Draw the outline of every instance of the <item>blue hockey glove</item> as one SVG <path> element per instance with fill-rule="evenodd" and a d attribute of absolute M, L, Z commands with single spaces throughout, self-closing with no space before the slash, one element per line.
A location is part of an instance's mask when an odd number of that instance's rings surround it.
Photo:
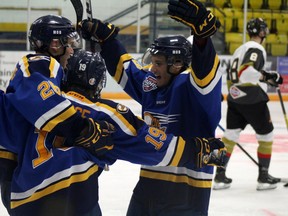
<path fill-rule="evenodd" d="M 97 19 L 92 19 L 92 21 L 89 21 L 88 19 L 84 19 L 79 25 L 81 31 L 82 37 L 86 40 L 91 40 L 91 39 L 101 43 L 102 42 L 108 41 L 116 37 L 119 31 L 119 28 L 110 23 L 104 23 L 101 21 Z"/>
<path fill-rule="evenodd" d="M 272 86 L 277 87 L 278 87 L 278 85 L 283 83 L 283 79 L 281 75 L 276 71 L 266 71 L 262 70 L 261 72 L 263 76 L 261 81 L 263 81 Z"/>
<path fill-rule="evenodd" d="M 195 164 L 197 168 L 201 168 L 207 165 L 219 166 L 221 167 L 226 165 L 226 156 L 225 158 L 226 153 L 226 149 L 224 144 L 220 139 L 214 138 L 201 138 L 197 137 L 195 138 L 194 138 L 196 154 L 196 160 Z"/>
<path fill-rule="evenodd" d="M 75 146 L 79 146 L 84 148 L 88 150 L 91 153 L 96 156 L 102 156 L 106 152 L 113 149 L 114 146 L 112 140 L 111 133 L 115 132 L 115 127 L 111 124 L 105 121 L 95 121 L 89 117 L 88 121 L 88 125 L 87 129 L 83 131 L 81 135 L 75 140 Z"/>
<path fill-rule="evenodd" d="M 221 24 L 211 12 L 212 11 L 208 11 L 202 3 L 196 0 L 178 0 L 180 1 L 173 0 L 169 0 L 168 11 L 168 15 L 173 19 L 184 24 L 185 25 L 191 28 L 193 35 L 197 38 L 206 38 L 213 35 L 221 25 Z"/>

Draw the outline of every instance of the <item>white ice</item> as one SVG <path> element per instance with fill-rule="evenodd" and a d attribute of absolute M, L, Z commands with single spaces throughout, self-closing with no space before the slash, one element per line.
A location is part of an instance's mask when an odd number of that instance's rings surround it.
<path fill-rule="evenodd" d="M 219 191 L 212 190 L 209 212 L 209 216 L 288 216 L 288 187 L 283 187 L 284 183 L 279 183 L 275 190 L 263 191 L 256 191 L 258 168 L 237 146 L 235 148 L 227 170 L 227 176 L 233 178 L 233 182 L 230 189 Z M 104 216 L 124 216 L 134 187 L 138 179 L 139 171 L 139 166 L 123 161 L 118 161 L 110 167 L 110 171 L 105 172 L 101 175 L 99 180 L 100 196 L 100 203 L 102 210 Z M 272 158 L 269 171 L 272 176 L 284 178 L 288 178 L 288 131 L 285 124 L 283 112 L 279 101 L 268 102 L 273 122 L 275 128 L 274 133 L 274 141 Z M 256 159 L 257 144 L 253 130 L 248 126 L 241 134 L 239 143 Z M 140 115 L 140 106 L 135 102 L 131 100 L 117 100 L 132 109 L 136 115 Z M 222 118 L 220 125 L 225 128 L 226 102 L 222 102 Z M 0 215 L 4 216 L 8 215 L 2 204 L 0 204 Z M 223 133 L 218 127 L 217 132 L 217 137 L 221 137 Z"/>

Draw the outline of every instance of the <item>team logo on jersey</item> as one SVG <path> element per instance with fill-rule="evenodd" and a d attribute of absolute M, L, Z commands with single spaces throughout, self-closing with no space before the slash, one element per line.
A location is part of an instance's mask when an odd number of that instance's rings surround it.
<path fill-rule="evenodd" d="M 157 128 L 165 132 L 167 128 L 167 125 L 173 123 L 177 123 L 179 118 L 180 114 L 173 114 L 167 115 L 159 113 L 149 112 L 145 111 L 147 112 L 144 112 L 144 121 L 145 121 L 147 125 Z"/>
<path fill-rule="evenodd" d="M 147 76 L 143 82 L 143 85 L 142 85 L 144 92 L 148 92 L 156 89 L 157 87 L 156 83 L 157 83 L 156 79 L 155 78 L 151 76 Z"/>
<path fill-rule="evenodd" d="M 144 120 L 147 125 L 160 129 L 160 122 L 158 118 L 154 117 L 151 113 L 147 112 L 144 112 Z M 163 131 L 165 131 L 164 129 Z"/>
<path fill-rule="evenodd" d="M 121 104 L 118 104 L 116 108 L 117 112 L 122 113 L 127 113 L 129 109 L 125 106 Z"/>
<path fill-rule="evenodd" d="M 233 99 L 237 99 L 243 97 L 247 95 L 246 93 L 242 91 L 238 88 L 235 86 L 231 86 L 229 92 L 231 96 Z"/>

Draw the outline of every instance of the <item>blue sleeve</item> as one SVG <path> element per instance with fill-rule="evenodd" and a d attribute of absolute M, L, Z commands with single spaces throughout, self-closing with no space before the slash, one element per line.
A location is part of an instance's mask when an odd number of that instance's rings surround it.
<path fill-rule="evenodd" d="M 84 124 L 83 119 L 76 111 L 70 101 L 64 98 L 60 90 L 61 81 L 63 76 L 63 69 L 55 59 L 44 56 L 29 56 L 29 55 L 22 58 L 18 63 L 14 74 L 13 74 L 6 92 L 6 98 L 12 105 L 27 121 L 38 129 L 49 132 L 56 131 L 58 135 L 71 136 L 71 134 L 80 134 L 81 128 Z M 71 124 L 71 122 L 75 122 L 75 124 Z M 60 128 L 59 125 L 63 125 Z"/>
<path fill-rule="evenodd" d="M 130 95 L 133 99 L 139 102 L 142 100 L 142 91 L 143 93 L 142 86 L 143 81 L 146 75 L 146 71 L 142 69 L 139 63 L 128 53 L 123 45 L 116 39 L 110 41 L 105 43 L 102 47 L 101 55 L 105 60 L 106 65 L 109 73 L 114 79 L 123 89 L 126 93 Z"/>
<path fill-rule="evenodd" d="M 133 163 L 147 165 L 159 165 L 163 166 L 172 165 L 174 166 L 190 164 L 194 157 L 189 154 L 189 158 L 185 155 L 183 149 L 191 149 L 187 151 L 192 153 L 192 147 L 190 142 L 186 143 L 182 138 L 176 137 L 171 134 L 167 134 L 163 131 L 154 127 L 150 127 L 141 119 L 133 114 L 133 112 L 127 107 L 122 104 L 118 104 L 112 101 L 100 99 L 95 106 L 75 103 L 75 107 L 81 106 L 83 111 L 96 120 L 104 120 L 114 125 L 117 131 L 112 134 L 114 145 L 113 149 L 107 152 L 101 160 L 106 161 L 109 165 L 111 160 L 114 161 L 118 159 L 124 160 Z"/>
<path fill-rule="evenodd" d="M 192 55 L 192 63 L 191 63 L 193 71 L 194 71 L 197 78 L 201 80 L 210 75 L 210 77 L 212 73 L 216 69 L 218 68 L 219 60 L 212 42 L 210 37 L 204 47 L 197 47 L 199 46 L 193 44 Z M 216 64 L 217 68 L 214 68 Z"/>

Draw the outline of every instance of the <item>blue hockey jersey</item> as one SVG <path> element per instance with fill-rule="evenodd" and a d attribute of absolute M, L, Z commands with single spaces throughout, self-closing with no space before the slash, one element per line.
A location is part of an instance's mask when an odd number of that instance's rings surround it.
<path fill-rule="evenodd" d="M 100 99 L 95 103 L 92 102 L 78 93 L 71 91 L 64 95 L 68 99 L 74 104 L 75 109 L 82 113 L 82 116 L 99 120 L 104 120 L 114 125 L 116 130 L 112 135 L 114 146 L 112 150 L 107 152 L 103 158 L 101 155 L 101 162 L 104 162 L 109 165 L 114 163 L 118 159 L 125 160 L 133 163 L 160 166 L 181 166 L 179 165 L 191 166 L 195 162 L 195 157 L 192 138 L 186 141 L 181 137 L 177 137 L 171 134 L 167 134 L 161 130 L 154 127 L 150 127 L 140 118 L 134 115 L 132 111 L 129 108 L 122 104 L 116 103 L 110 100 Z M 192 153 L 190 154 L 184 155 L 184 150 Z"/>
<path fill-rule="evenodd" d="M 98 176 L 102 169 L 98 167 L 105 165 L 87 153 L 84 149 L 72 148 L 59 149 L 55 148 L 63 142 L 63 138 L 55 135 L 56 134 L 68 137 L 78 136 L 78 133 L 70 128 L 83 128 L 82 117 L 74 108 L 70 101 L 62 97 L 61 92 L 59 87 L 63 76 L 63 70 L 59 63 L 53 58 L 42 55 L 27 55 L 22 58 L 17 65 L 5 94 L 1 95 L 1 123 L 2 153 L 17 155 L 18 165 L 13 174 L 11 200 L 11 215 L 77 215 L 90 209 L 95 206 L 94 197 L 97 201 L 98 187 L 90 189 L 91 193 L 94 191 L 93 199 L 88 199 L 84 207 L 78 204 L 80 198 L 70 197 L 70 194 L 77 194 L 81 197 L 81 189 L 87 188 L 86 184 L 97 182 Z M 72 122 L 76 119 L 78 124 Z M 84 183 L 79 186 L 79 182 Z M 64 200 L 65 203 L 59 202 Z"/>
<path fill-rule="evenodd" d="M 168 87 L 164 88 L 157 88 L 155 77 L 153 73 L 142 68 L 136 60 L 129 54 L 118 40 L 115 39 L 103 44 L 101 54 L 105 60 L 107 68 L 110 74 L 123 89 L 134 99 L 142 105 L 142 115 L 147 124 L 157 127 L 166 132 L 189 139 L 194 136 L 207 137 L 214 137 L 216 128 L 221 117 L 221 73 L 217 71 L 219 64 L 219 59 L 212 44 L 211 39 L 207 39 L 207 43 L 203 49 L 193 45 L 192 63 L 190 68 L 176 76 Z M 208 209 L 213 175 L 213 167 L 205 167 L 201 170 L 191 166 L 187 168 L 181 167 L 156 167 L 142 166 L 140 175 L 140 179 L 134 191 L 134 195 L 143 203 L 159 203 L 165 206 L 177 206 L 179 216 L 182 210 L 178 208 L 191 209 L 207 213 Z"/>
<path fill-rule="evenodd" d="M 62 78 L 62 69 L 55 59 L 42 56 L 29 55 L 24 57 L 17 65 L 14 76 L 12 78 L 6 94 L 1 94 L 1 112 L 0 116 L 2 145 L 8 151 L 14 153 L 18 156 L 18 164 L 13 175 L 11 191 L 11 215 L 34 216 L 44 216 L 49 215 L 58 216 L 77 216 L 82 215 L 96 208 L 100 215 L 100 210 L 98 204 L 98 178 L 106 164 L 113 164 L 117 158 L 140 164 L 166 166 L 189 166 L 196 159 L 186 152 L 194 152 L 192 142 L 185 142 L 183 138 L 169 135 L 158 129 L 148 126 L 123 105 L 104 100 L 94 103 L 90 102 L 82 96 L 74 92 L 69 93 L 64 98 L 58 87 Z M 65 129 L 75 114 L 76 109 L 78 114 L 84 117 L 90 117 L 108 121 L 115 125 L 117 131 L 113 134 L 114 148 L 110 151 L 100 160 L 81 147 L 63 147 L 68 140 L 54 134 L 61 132 L 60 128 L 64 128 L 62 134 L 67 136 Z M 50 68 L 43 72 L 42 68 Z"/>

